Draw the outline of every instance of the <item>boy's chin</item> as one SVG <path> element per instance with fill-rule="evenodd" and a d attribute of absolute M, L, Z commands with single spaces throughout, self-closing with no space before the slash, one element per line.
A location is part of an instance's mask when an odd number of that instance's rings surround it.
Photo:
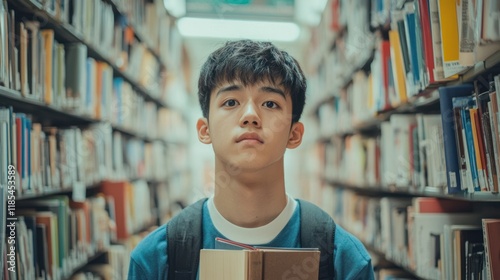
<path fill-rule="evenodd" d="M 254 159 L 250 161 L 246 158 L 242 158 L 240 159 L 232 159 L 231 163 L 227 164 L 225 170 L 227 170 L 230 175 L 233 176 L 243 175 L 245 173 L 253 173 L 263 171 L 273 165 L 272 163 L 267 160 L 254 158 Z"/>

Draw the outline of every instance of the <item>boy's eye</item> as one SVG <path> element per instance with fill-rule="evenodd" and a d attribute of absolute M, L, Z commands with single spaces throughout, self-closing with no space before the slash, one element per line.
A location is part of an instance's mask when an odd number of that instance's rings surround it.
<path fill-rule="evenodd" d="M 263 106 L 265 106 L 267 108 L 272 108 L 270 109 L 277 108 L 278 108 L 278 106 L 275 102 L 271 101 L 268 101 L 264 102 Z"/>
<path fill-rule="evenodd" d="M 237 105 L 239 103 L 236 100 L 232 99 L 228 100 L 223 103 L 223 107 L 224 106 L 232 107 Z"/>

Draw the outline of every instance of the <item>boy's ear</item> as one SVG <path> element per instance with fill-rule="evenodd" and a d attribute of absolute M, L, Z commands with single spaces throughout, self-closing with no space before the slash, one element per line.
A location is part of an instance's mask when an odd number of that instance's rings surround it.
<path fill-rule="evenodd" d="M 301 144 L 303 135 L 304 133 L 304 127 L 303 123 L 299 122 L 297 122 L 293 124 L 289 134 L 289 138 L 287 146 L 287 148 L 293 149 L 297 147 Z"/>
<path fill-rule="evenodd" d="M 208 121 L 206 118 L 199 118 L 196 125 L 199 141 L 205 144 L 211 144 L 211 139 L 209 134 L 209 130 Z"/>

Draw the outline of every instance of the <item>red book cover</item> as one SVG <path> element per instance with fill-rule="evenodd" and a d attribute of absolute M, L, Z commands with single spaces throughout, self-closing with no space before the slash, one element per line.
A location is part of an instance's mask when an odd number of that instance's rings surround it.
<path fill-rule="evenodd" d="M 340 0 L 332 0 L 331 3 L 331 20 L 330 29 L 335 32 L 339 31 L 340 29 L 340 25 L 339 21 L 340 17 Z"/>
<path fill-rule="evenodd" d="M 451 200 L 443 199 L 432 197 L 419 197 L 414 199 L 413 206 L 414 204 L 415 213 L 454 213 L 473 212 L 473 206 L 472 202 L 467 201 Z"/>
<path fill-rule="evenodd" d="M 427 0 L 418 0 L 419 9 L 420 13 L 420 20 L 421 24 L 423 45 L 425 57 L 425 63 L 429 79 L 429 83 L 431 84 L 435 83 L 434 72 L 434 58 L 432 40 L 429 11 L 428 4 Z"/>
<path fill-rule="evenodd" d="M 116 235 L 117 239 L 122 240 L 127 239 L 130 235 L 127 229 L 127 221 L 129 220 L 127 216 L 128 211 L 126 207 L 129 202 L 127 191 L 128 182 L 122 181 L 104 181 L 102 184 L 102 192 L 106 196 L 110 196 L 114 198 L 115 206 L 116 231 Z"/>
<path fill-rule="evenodd" d="M 489 279 L 500 279 L 500 242 L 499 238 L 500 234 L 500 219 L 482 219 L 484 243 L 486 251 L 486 256 L 489 273 L 488 274 L 492 277 Z"/>
<path fill-rule="evenodd" d="M 91 213 L 89 203 L 90 202 L 86 201 L 82 202 L 70 201 L 70 208 L 75 209 L 82 209 L 85 216 L 85 233 L 87 245 L 92 243 L 91 234 L 91 227 L 94 225 L 91 225 Z M 78 235 L 83 237 L 83 233 L 79 232 Z"/>
<path fill-rule="evenodd" d="M 384 104 L 383 110 L 386 110 L 390 108 L 389 87 L 389 66 L 391 62 L 390 49 L 390 42 L 387 40 L 385 40 L 381 42 L 381 54 L 383 77 L 384 99 L 385 99 Z"/>

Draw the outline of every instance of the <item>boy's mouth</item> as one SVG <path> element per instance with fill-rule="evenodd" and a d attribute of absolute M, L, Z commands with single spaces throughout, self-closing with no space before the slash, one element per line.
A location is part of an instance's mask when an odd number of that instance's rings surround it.
<path fill-rule="evenodd" d="M 260 143 L 264 143 L 264 142 L 260 136 L 257 133 L 253 132 L 247 132 L 242 134 L 236 139 L 237 144 L 238 143 L 243 142 L 243 141 L 248 142 Z"/>

